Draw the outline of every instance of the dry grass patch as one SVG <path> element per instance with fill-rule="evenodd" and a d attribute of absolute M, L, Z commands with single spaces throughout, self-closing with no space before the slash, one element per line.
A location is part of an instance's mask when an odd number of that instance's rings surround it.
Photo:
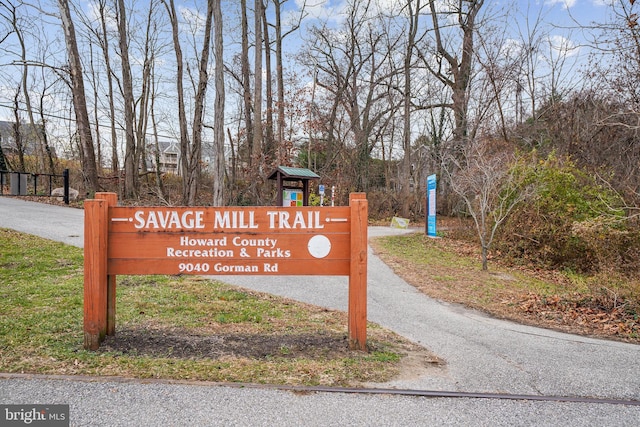
<path fill-rule="evenodd" d="M 374 239 L 372 245 L 377 254 L 402 277 L 409 283 L 433 298 L 460 304 L 483 311 L 497 317 L 572 333 L 636 343 L 640 343 L 640 317 L 638 300 L 630 298 L 615 298 L 607 292 L 606 277 L 585 278 L 556 271 L 548 271 L 518 266 L 501 265 L 496 258 L 490 261 L 489 271 L 482 271 L 478 248 L 467 241 L 448 238 L 432 239 L 420 233 L 406 235 L 385 237 Z M 639 289 L 639 283 L 626 283 L 627 288 Z"/>

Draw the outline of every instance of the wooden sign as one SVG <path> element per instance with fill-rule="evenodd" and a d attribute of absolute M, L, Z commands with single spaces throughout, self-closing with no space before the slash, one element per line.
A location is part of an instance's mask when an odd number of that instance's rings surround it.
<path fill-rule="evenodd" d="M 367 201 L 363 193 L 352 193 L 349 207 L 118 207 L 115 193 L 96 193 L 96 199 L 85 201 L 85 251 L 84 316 L 85 348 L 96 350 L 105 336 L 115 334 L 115 297 L 116 275 L 186 274 L 209 275 L 349 275 L 349 342 L 352 349 L 366 350 Z"/>

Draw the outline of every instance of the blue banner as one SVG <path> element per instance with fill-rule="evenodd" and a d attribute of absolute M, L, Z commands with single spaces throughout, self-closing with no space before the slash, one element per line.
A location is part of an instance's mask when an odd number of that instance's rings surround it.
<path fill-rule="evenodd" d="M 427 235 L 431 237 L 436 237 L 436 174 L 427 177 Z"/>

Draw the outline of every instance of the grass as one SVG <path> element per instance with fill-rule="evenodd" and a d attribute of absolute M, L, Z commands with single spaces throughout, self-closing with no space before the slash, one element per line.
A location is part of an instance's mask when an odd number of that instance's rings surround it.
<path fill-rule="evenodd" d="M 495 259 L 489 260 L 489 271 L 482 271 L 479 251 L 476 245 L 452 238 L 431 239 L 420 233 L 382 237 L 374 240 L 372 244 L 376 253 L 404 279 L 429 296 L 445 301 L 456 303 L 484 311 L 494 316 L 528 324 L 575 333 L 631 342 L 640 343 L 640 284 L 629 280 L 621 282 L 619 278 L 607 277 L 585 277 L 572 272 L 544 271 L 539 269 L 505 265 Z"/>
<path fill-rule="evenodd" d="M 388 259 L 397 266 L 407 266 L 411 269 L 421 270 L 427 276 L 433 287 L 457 288 L 460 292 L 459 298 L 463 299 L 464 295 L 471 291 L 471 297 L 481 294 L 493 296 L 506 289 L 524 291 L 530 291 L 543 294 L 552 294 L 566 290 L 565 284 L 552 281 L 542 280 L 523 271 L 512 269 L 508 271 L 495 265 L 490 266 L 489 271 L 482 271 L 479 258 L 473 255 L 473 250 L 469 247 L 464 248 L 464 253 L 456 252 L 453 248 L 454 242 L 443 239 L 430 239 L 419 233 L 404 235 L 383 237 L 376 240 L 376 247 L 380 255 Z"/>
<path fill-rule="evenodd" d="M 116 337 L 108 337 L 97 352 L 83 350 L 83 255 L 81 249 L 0 228 L 0 372 L 81 375 L 114 375 L 128 377 L 303 385 L 353 386 L 365 382 L 383 382 L 391 379 L 401 371 L 403 358 L 410 353 L 423 353 L 428 360 L 435 360 L 427 351 L 374 324 L 368 326 L 368 352 L 348 351 L 346 313 L 329 310 L 196 277 L 150 276 L 117 276 L 117 314 Z"/>

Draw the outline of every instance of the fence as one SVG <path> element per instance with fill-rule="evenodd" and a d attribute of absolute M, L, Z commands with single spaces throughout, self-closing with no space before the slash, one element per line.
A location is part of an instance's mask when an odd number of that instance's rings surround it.
<path fill-rule="evenodd" d="M 54 182 L 58 181 L 62 178 L 63 198 L 64 204 L 69 204 L 69 170 L 65 169 L 61 175 L 55 174 L 32 173 L 8 171 L 0 170 L 0 196 L 26 196 L 49 197 L 59 197 L 59 195 L 52 195 L 53 189 L 60 186 L 59 184 L 54 186 Z M 7 184 L 9 188 L 9 192 L 5 192 Z"/>

